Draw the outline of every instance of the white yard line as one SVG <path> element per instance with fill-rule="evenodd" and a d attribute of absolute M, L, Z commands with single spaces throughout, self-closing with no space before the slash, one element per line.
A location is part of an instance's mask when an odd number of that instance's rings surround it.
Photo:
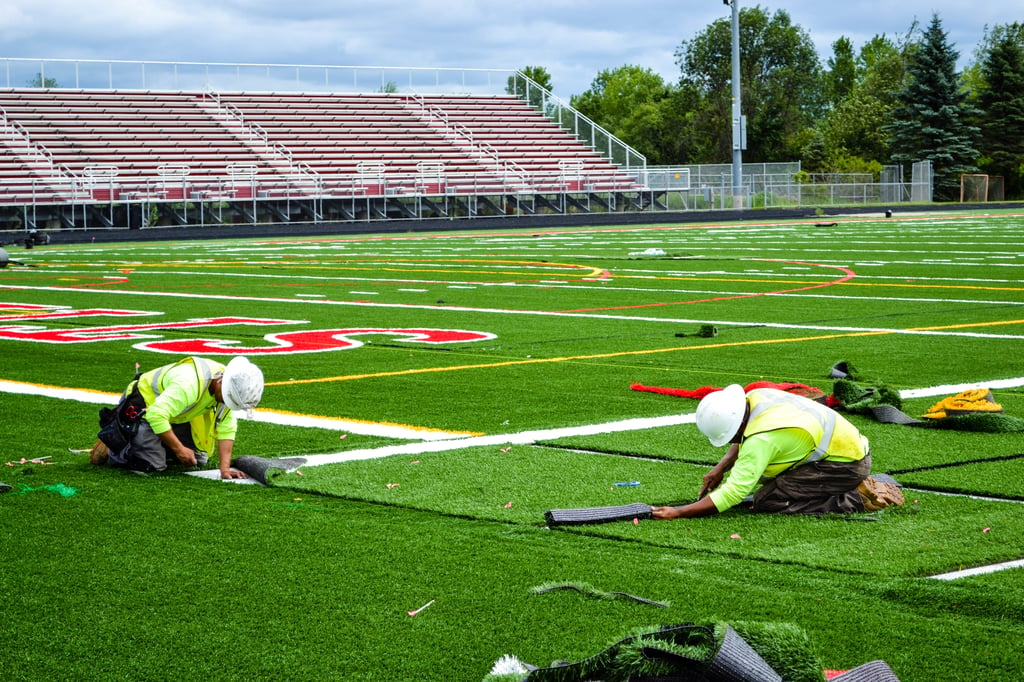
<path fill-rule="evenodd" d="M 41 396 L 87 403 L 103 405 L 115 405 L 119 400 L 120 394 L 109 393 L 84 389 L 72 389 L 6 380 L 0 380 L 0 393 Z"/>
<path fill-rule="evenodd" d="M 412 443 L 367 449 L 345 451 L 337 453 L 305 456 L 308 465 L 312 466 L 378 458 L 401 454 L 412 455 L 453 450 L 472 447 L 505 445 L 530 444 L 538 441 L 653 428 L 691 423 L 695 421 L 694 414 L 675 414 L 667 416 L 648 418 L 637 418 L 605 423 L 537 430 L 417 443 Z"/>
<path fill-rule="evenodd" d="M 473 436 L 471 432 L 459 432 L 397 424 L 346 419 L 314 415 L 309 415 L 266 409 L 256 409 L 252 421 L 282 425 L 325 429 L 363 435 L 419 441 L 446 440 Z M 0 393 L 31 395 L 102 405 L 115 405 L 119 400 L 121 394 L 79 389 L 74 389 L 6 380 L 0 380 Z"/>
<path fill-rule="evenodd" d="M 533 444 L 538 441 L 662 427 L 693 423 L 695 419 L 695 414 L 676 414 L 667 416 L 648 418 L 636 418 L 606 423 L 525 431 L 512 433 L 470 437 L 360 449 L 317 455 L 305 455 L 306 467 L 383 458 L 398 455 L 414 456 L 428 453 L 441 452 L 474 447 Z M 218 470 L 202 470 L 187 473 L 194 476 L 221 480 Z"/>
<path fill-rule="evenodd" d="M 980 388 L 997 389 L 1013 388 L 1024 386 L 1024 377 L 1018 377 L 1009 379 L 946 385 L 916 389 L 908 389 L 898 392 L 901 398 L 933 397 L 940 395 L 953 395 L 968 390 Z"/>
<path fill-rule="evenodd" d="M 977 567 L 942 574 L 928 576 L 933 579 L 949 581 L 967 577 L 989 574 L 1013 568 L 1020 568 L 1024 567 L 1024 559 Z"/>

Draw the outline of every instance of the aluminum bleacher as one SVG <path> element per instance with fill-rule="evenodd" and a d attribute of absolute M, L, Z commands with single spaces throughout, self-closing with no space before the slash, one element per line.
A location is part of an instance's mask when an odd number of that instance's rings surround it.
<path fill-rule="evenodd" d="M 154 210 L 166 219 L 189 222 L 198 202 L 200 211 L 216 203 L 253 204 L 250 210 L 239 208 L 231 220 L 256 220 L 269 209 L 273 219 L 289 221 L 294 213 L 305 219 L 415 218 L 492 210 L 501 214 L 510 198 L 555 209 L 572 204 L 585 211 L 588 202 L 572 195 L 592 195 L 606 207 L 609 203 L 595 194 L 643 192 L 634 175 L 615 165 L 521 99 L 510 95 L 415 95 L 392 93 L 346 94 L 312 92 L 256 92 L 0 88 L 0 207 L 40 210 L 67 221 L 62 206 L 142 202 L 143 223 Z M 101 222 L 118 223 L 114 210 Z"/>

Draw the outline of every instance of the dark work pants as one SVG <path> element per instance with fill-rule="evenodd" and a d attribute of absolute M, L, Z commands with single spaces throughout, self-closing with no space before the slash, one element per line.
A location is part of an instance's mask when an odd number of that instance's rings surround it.
<path fill-rule="evenodd" d="M 870 453 L 862 460 L 855 462 L 818 461 L 797 466 L 770 480 L 754 493 L 752 510 L 762 512 L 800 514 L 849 513 L 864 512 L 863 502 L 856 488 L 870 473 L 871 459 Z"/>
<path fill-rule="evenodd" d="M 169 465 L 179 464 L 178 459 L 167 449 L 146 420 L 141 419 L 138 430 L 127 448 L 123 458 L 112 455 L 108 461 L 110 465 L 147 473 L 165 471 Z M 171 425 L 176 437 L 187 447 L 196 450 L 189 423 Z M 203 466 L 208 458 L 205 453 L 197 452 L 197 465 Z"/>

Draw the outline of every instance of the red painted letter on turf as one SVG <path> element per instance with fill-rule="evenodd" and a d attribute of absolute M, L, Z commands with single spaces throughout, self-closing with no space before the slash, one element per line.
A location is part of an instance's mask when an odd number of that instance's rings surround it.
<path fill-rule="evenodd" d="M 416 343 L 442 344 L 481 341 L 495 338 L 495 334 L 473 331 L 430 329 L 393 329 L 359 328 L 355 329 L 311 330 L 264 335 L 264 340 L 275 345 L 247 347 L 238 346 L 239 342 L 210 339 L 191 339 L 147 342 L 135 345 L 140 349 L 173 354 L 216 354 L 255 355 L 311 353 L 351 349 L 364 345 L 361 341 L 349 338 L 356 335 L 377 334 L 400 336 L 396 341 Z"/>

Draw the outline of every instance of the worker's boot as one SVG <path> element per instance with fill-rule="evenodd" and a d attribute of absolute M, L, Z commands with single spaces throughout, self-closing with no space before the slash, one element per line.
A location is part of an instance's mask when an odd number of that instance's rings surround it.
<path fill-rule="evenodd" d="M 872 477 L 867 477 L 859 484 L 857 489 L 863 502 L 865 511 L 875 511 L 892 506 L 900 506 L 904 504 L 904 496 L 899 486 L 891 483 L 880 481 Z"/>
<path fill-rule="evenodd" d="M 109 449 L 102 441 L 98 440 L 91 449 L 89 459 L 90 463 L 94 465 L 103 465 L 107 462 L 109 454 Z"/>

